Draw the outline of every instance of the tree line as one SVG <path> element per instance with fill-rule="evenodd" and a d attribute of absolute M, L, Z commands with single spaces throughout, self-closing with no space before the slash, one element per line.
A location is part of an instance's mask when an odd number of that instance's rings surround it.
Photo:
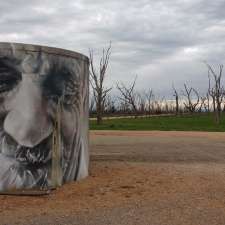
<path fill-rule="evenodd" d="M 212 66 L 206 62 L 204 62 L 208 70 L 208 89 L 204 95 L 200 95 L 198 90 L 184 83 L 182 91 L 178 91 L 173 84 L 171 90 L 173 94 L 173 100 L 168 100 L 164 97 L 158 97 L 151 88 L 141 91 L 137 91 L 136 84 L 138 77 L 137 75 L 130 84 L 125 84 L 122 82 L 117 82 L 116 87 L 119 96 L 112 96 L 111 91 L 113 87 L 106 87 L 105 83 L 105 79 L 107 75 L 107 70 L 109 65 L 112 47 L 110 42 L 109 47 L 103 48 L 98 67 L 94 59 L 93 49 L 89 51 L 90 69 L 90 83 L 91 87 L 89 108 L 90 116 L 97 118 L 97 123 L 101 124 L 104 116 L 134 116 L 135 118 L 141 116 L 149 116 L 163 114 L 182 115 L 180 114 L 206 113 L 213 112 L 215 123 L 220 125 L 222 113 L 225 111 L 225 91 L 222 83 L 223 65 L 219 65 L 219 70 L 217 73 Z"/>

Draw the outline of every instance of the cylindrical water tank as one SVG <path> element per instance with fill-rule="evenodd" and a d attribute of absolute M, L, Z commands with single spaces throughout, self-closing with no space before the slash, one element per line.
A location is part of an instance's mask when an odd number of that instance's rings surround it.
<path fill-rule="evenodd" d="M 57 48 L 33 45 L 13 43 L 0 43 L 0 191 L 35 188 L 40 189 L 46 189 L 57 186 L 69 181 L 80 179 L 88 175 L 89 154 L 88 147 L 88 108 L 89 66 L 89 62 L 87 57 L 81 54 L 75 52 Z"/>

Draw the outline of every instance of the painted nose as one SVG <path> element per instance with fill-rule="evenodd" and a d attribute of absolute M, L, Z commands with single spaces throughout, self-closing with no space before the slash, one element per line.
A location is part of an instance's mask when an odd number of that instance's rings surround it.
<path fill-rule="evenodd" d="M 17 94 L 15 98 L 11 101 L 7 107 L 9 112 L 6 117 L 4 123 L 4 130 L 17 141 L 18 144 L 29 147 L 33 147 L 37 145 L 51 134 L 52 130 L 52 124 L 47 114 L 47 103 L 43 100 L 40 88 L 32 79 L 33 78 L 28 75 L 27 74 L 21 83 Z"/>

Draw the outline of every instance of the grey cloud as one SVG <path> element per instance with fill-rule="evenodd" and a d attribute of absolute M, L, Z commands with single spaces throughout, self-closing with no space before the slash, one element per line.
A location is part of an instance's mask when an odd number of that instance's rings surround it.
<path fill-rule="evenodd" d="M 224 63 L 225 55 L 224 51 L 225 43 L 225 16 L 224 12 L 225 4 L 223 0 L 212 1 L 206 0 L 160 0 L 156 1 L 150 0 L 129 1 L 107 0 L 78 0 L 74 1 L 52 0 L 44 1 L 13 0 L 0 2 L 0 41 L 26 42 L 66 48 L 88 54 L 88 49 L 93 48 L 96 53 L 96 61 L 98 58 L 102 48 L 108 45 L 109 41 L 112 40 L 112 55 L 107 84 L 111 85 L 119 80 L 129 82 L 135 74 L 139 74 L 138 85 L 139 90 L 152 86 L 165 95 L 171 96 L 171 83 L 173 82 L 178 86 L 182 86 L 184 81 L 197 86 L 204 92 L 207 82 L 205 78 L 205 68 L 201 61 L 205 60 L 213 64 Z"/>

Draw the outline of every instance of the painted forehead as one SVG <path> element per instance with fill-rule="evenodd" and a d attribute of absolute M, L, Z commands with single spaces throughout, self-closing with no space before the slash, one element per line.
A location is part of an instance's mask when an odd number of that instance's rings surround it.
<path fill-rule="evenodd" d="M 0 51 L 0 74 L 2 70 L 12 72 L 17 71 L 24 74 L 50 75 L 55 75 L 55 73 L 59 74 L 60 72 L 65 75 L 69 73 L 70 75 L 75 76 L 80 73 L 79 72 L 79 67 L 78 63 L 73 60 L 58 56 L 56 57 L 40 52 L 30 52 L 23 54 L 6 54 L 2 55 Z"/>
<path fill-rule="evenodd" d="M 21 71 L 22 73 L 35 74 L 42 74 L 40 75 L 46 74 L 49 72 L 50 68 L 49 60 L 48 59 L 44 54 L 39 53 L 37 54 L 29 54 L 25 56 L 24 60 L 22 60 L 21 67 Z"/>

